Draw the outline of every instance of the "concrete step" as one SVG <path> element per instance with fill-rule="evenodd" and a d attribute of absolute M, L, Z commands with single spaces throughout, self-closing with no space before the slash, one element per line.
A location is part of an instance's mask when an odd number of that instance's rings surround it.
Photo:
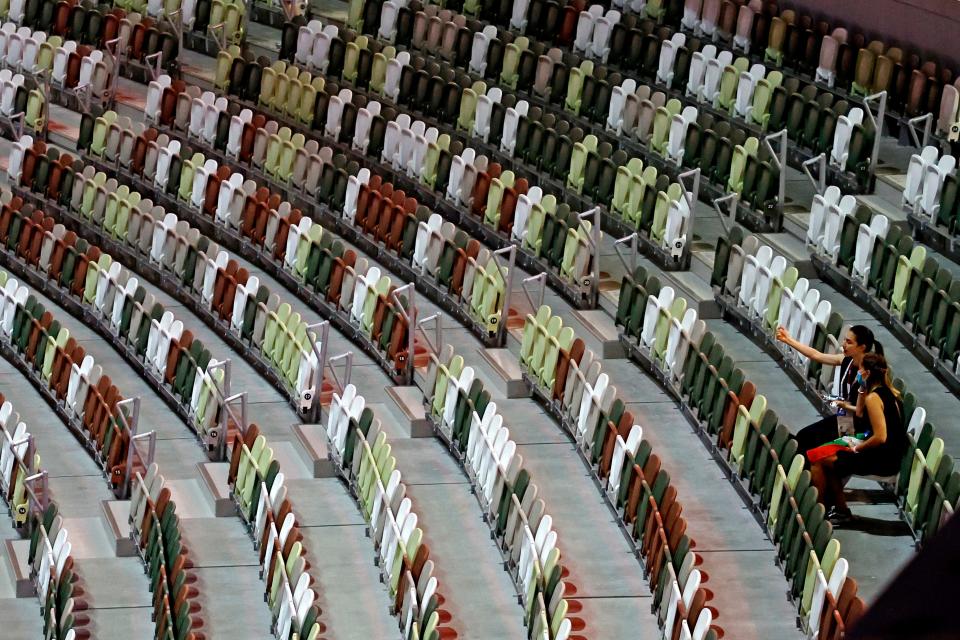
<path fill-rule="evenodd" d="M 231 517 L 237 514 L 236 506 L 230 494 L 228 482 L 229 463 L 202 462 L 197 465 L 209 498 L 212 500 L 214 515 L 218 517 Z"/>
<path fill-rule="evenodd" d="M 130 511 L 130 500 L 102 500 L 101 505 L 108 535 L 113 544 L 117 557 L 131 557 L 137 555 L 137 545 L 131 537 L 131 526 L 129 521 Z"/>
<path fill-rule="evenodd" d="M 301 446 L 298 448 L 307 466 L 311 470 L 313 478 L 319 478 L 332 477 L 336 475 L 336 470 L 333 462 L 329 457 L 326 434 L 324 426 L 319 424 L 298 424 L 293 426 L 293 431 Z"/>

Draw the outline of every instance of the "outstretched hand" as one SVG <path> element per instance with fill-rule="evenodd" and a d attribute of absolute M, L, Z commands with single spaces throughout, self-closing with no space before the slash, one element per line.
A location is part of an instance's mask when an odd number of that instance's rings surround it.
<path fill-rule="evenodd" d="M 776 340 L 783 342 L 788 342 L 791 338 L 790 334 L 786 328 L 782 326 L 778 326 L 776 330 Z"/>

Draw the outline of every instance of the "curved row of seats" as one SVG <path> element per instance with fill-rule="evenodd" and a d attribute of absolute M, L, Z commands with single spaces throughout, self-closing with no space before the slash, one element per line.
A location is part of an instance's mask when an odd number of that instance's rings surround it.
<path fill-rule="evenodd" d="M 831 242 L 809 245 L 821 264 L 830 268 L 839 276 L 842 284 L 860 294 L 861 299 L 870 300 L 879 318 L 889 325 L 903 328 L 897 335 L 910 337 L 908 346 L 924 350 L 942 373 L 957 377 L 960 352 L 960 284 L 947 265 L 941 265 L 937 259 L 927 256 L 926 248 L 882 214 L 861 206 L 855 211 L 840 209 L 839 221 L 830 223 L 826 235 L 833 234 Z M 839 195 L 829 190 L 822 196 L 815 196 L 813 210 L 836 211 L 829 203 Z M 833 244 L 833 251 L 824 250 L 825 244 Z M 950 188 L 955 188 L 955 178 Z"/>
<path fill-rule="evenodd" d="M 272 184 L 289 193 L 296 193 L 300 190 L 320 205 L 313 214 L 326 223 L 331 218 L 358 240 L 367 239 L 369 246 L 382 249 L 380 260 L 390 259 L 394 272 L 422 285 L 421 278 L 428 278 L 446 299 L 444 307 L 461 310 L 461 317 L 472 318 L 482 336 L 497 334 L 504 301 L 505 272 L 488 250 L 468 234 L 390 184 L 362 169 L 349 176 L 345 191 L 338 196 L 323 175 L 333 167 L 346 166 L 344 156 L 334 156 L 331 147 L 320 148 L 315 143 L 296 148 L 277 133 L 270 134 L 265 144 L 256 140 L 275 127 L 256 128 L 232 154 L 230 140 L 240 138 L 240 133 L 211 145 L 205 136 L 193 132 L 202 128 L 194 125 L 204 111 L 198 108 L 191 112 L 198 116 L 188 121 L 175 120 L 169 127 L 158 126 L 158 130 L 183 139 L 178 155 L 185 158 L 192 157 L 185 139 L 205 154 L 231 164 L 212 169 L 216 162 L 194 174 L 194 181 L 206 179 L 209 193 L 217 198 L 215 215 L 219 220 L 229 216 L 219 204 L 230 202 L 232 191 L 240 187 L 247 191 L 240 173 L 228 174 L 231 169 L 248 172 L 264 183 Z M 123 119 L 113 121 L 109 112 L 94 121 L 91 116 L 82 116 L 79 148 L 89 148 L 111 162 L 118 160 L 125 166 L 131 165 L 130 144 L 123 141 L 136 134 L 139 128 L 129 128 Z M 301 241 L 310 242 L 310 229 L 317 222 L 308 218 L 290 219 L 287 242 L 292 260 Z M 317 258 L 304 253 L 300 258 L 301 267 L 306 267 L 308 282 L 316 278 Z M 328 231 L 320 238 L 321 248 L 340 241 Z M 335 199 L 342 199 L 342 213 L 333 208 Z M 19 152 L 14 152 L 12 164 L 21 163 Z M 280 178 L 289 170 L 289 185 Z M 181 144 L 175 138 L 169 144 Z M 236 118 L 237 128 L 243 120 Z"/>
<path fill-rule="evenodd" d="M 631 317 L 641 316 L 638 339 L 625 332 L 621 336 L 632 358 L 661 381 L 666 389 L 685 407 L 685 412 L 698 429 L 717 440 L 718 449 L 728 449 L 724 457 L 733 477 L 755 496 L 768 533 L 778 549 L 778 561 L 790 585 L 788 593 L 795 601 L 802 629 L 812 637 L 833 638 L 860 616 L 864 602 L 856 597 L 856 581 L 847 575 L 847 562 L 839 557 L 840 548 L 808 472 L 803 470 L 803 459 L 792 436 L 752 381 L 748 380 L 714 336 L 681 297 L 639 267 L 624 285 L 631 294 Z"/>
<path fill-rule="evenodd" d="M 334 393 L 325 424 L 326 437 L 338 469 L 359 504 L 361 512 L 370 529 L 383 579 L 394 602 L 394 610 L 407 637 L 437 640 L 444 634 L 444 625 L 450 621 L 450 614 L 438 608 L 443 601 L 427 542 L 402 477 L 385 432 L 366 401 L 353 384 L 347 384 L 342 395 Z"/>
<path fill-rule="evenodd" d="M 194 299 L 194 306 L 212 312 L 225 331 L 235 333 L 247 348 L 245 357 L 258 359 L 276 372 L 280 389 L 296 401 L 314 389 L 314 377 L 320 374 L 314 344 L 318 339 L 287 303 L 279 303 L 278 296 L 259 284 L 256 276 L 249 276 L 228 254 L 211 242 L 201 249 L 203 237 L 183 222 L 174 220 L 127 188 L 105 182 L 97 188 L 118 194 L 115 209 L 142 207 L 153 214 L 156 222 L 148 228 L 141 218 L 137 240 L 146 236 L 150 241 L 147 260 L 177 277 L 177 290 Z M 236 496 L 246 520 L 251 523 L 258 508 L 259 485 L 252 480 L 254 471 L 243 465 L 249 465 L 262 474 L 270 492 L 280 491 L 282 479 L 278 485 L 270 473 L 272 457 L 267 446 L 258 449 L 254 436 L 239 464 Z M 416 520 L 397 513 L 394 527 L 408 527 L 392 543 L 378 538 L 376 546 L 383 551 L 381 562 L 391 585 L 391 595 L 395 595 L 403 566 L 401 557 L 414 564 L 419 544 L 412 539 Z M 346 463 L 342 470 L 347 478 L 363 483 L 363 494 L 358 493 L 366 517 L 371 517 L 371 470 L 367 467 L 375 450 L 378 466 L 388 462 L 382 455 L 386 437 L 378 439 L 374 432 L 357 476 L 351 476 L 351 466 Z M 154 328 L 163 335 L 170 334 L 169 349 L 184 352 L 182 324 L 168 312 L 157 312 L 154 305 Z M 130 238 L 103 204 L 102 208 L 93 202 L 87 221 L 99 224 L 108 235 L 121 243 Z M 432 600 L 429 594 L 425 599 L 409 598 L 403 611 L 408 615 L 413 611 L 423 614 L 419 623 L 427 632 L 421 637 L 430 637 L 438 623 L 426 606 Z M 116 264 L 109 278 L 126 294 L 138 288 L 135 279 Z M 408 593 L 407 584 L 420 585 L 420 596 L 432 576 L 423 577 L 421 567 L 404 582 L 405 593 L 396 597 L 398 613 Z M 362 396 L 357 403 L 349 404 L 352 413 L 343 412 L 342 435 L 347 438 L 351 418 L 360 420 L 363 407 Z M 155 347 L 158 355 L 151 357 L 148 343 L 146 361 L 169 363 L 170 359 L 162 354 L 166 345 L 158 337 Z M 302 609 L 305 595 L 297 590 L 299 575 L 290 575 L 296 612 Z M 81 188 L 72 193 L 86 194 L 90 186 L 106 180 L 105 174 L 87 175 Z M 383 465 L 378 468 L 382 473 L 381 488 L 391 485 L 389 490 L 396 492 L 391 473 Z M 272 584 L 271 603 L 281 596 L 278 584 Z M 398 556 L 396 549 L 387 554 L 391 544 L 402 546 L 403 554 Z M 85 216 L 84 198 L 81 194 L 78 213 Z M 305 231 L 301 237 L 310 248 L 312 240 Z M 351 444 L 357 439 L 358 432 L 350 432 Z M 334 405 L 342 401 L 341 396 L 333 395 Z M 281 626 L 292 623 L 289 617 L 281 620 Z M 125 273 L 135 283 L 123 283 Z M 274 619 L 284 611 L 274 607 Z M 303 619 L 303 613 L 293 617 L 293 623 Z M 195 252 L 191 260 L 185 255 L 192 248 Z M 364 420 L 361 426 L 369 428 L 371 420 Z M 188 262 L 199 265 L 192 273 Z M 257 528 L 257 540 L 266 533 Z M 379 532 L 384 535 L 389 531 L 380 527 Z M 223 375 L 219 370 L 208 376 Z M 145 248 L 140 243 L 132 248 Z M 101 254 L 101 264 L 107 255 Z M 167 363 L 167 377 L 171 370 Z"/>
<path fill-rule="evenodd" d="M 143 16 L 144 10 L 116 3 L 116 8 L 106 12 L 97 7 L 91 8 L 75 2 L 62 2 L 58 0 L 14 0 L 8 7 L 6 12 L 0 11 L 1 16 L 25 28 L 36 29 L 47 34 L 48 39 L 58 35 L 66 41 L 76 41 L 79 49 L 89 46 L 106 51 L 108 42 L 119 37 L 119 52 L 126 53 L 126 61 L 149 63 L 148 57 L 160 53 L 160 63 L 165 68 L 175 61 L 178 52 L 179 42 L 172 29 L 148 17 Z"/>
<path fill-rule="evenodd" d="M 369 90 L 379 100 L 390 101 L 452 123 L 472 137 L 463 141 L 503 163 L 515 165 L 516 172 L 583 210 L 595 202 L 607 206 L 615 217 L 646 233 L 654 245 L 665 249 L 684 236 L 683 206 L 665 235 L 663 222 L 651 229 L 649 215 L 640 222 L 614 205 L 614 180 L 619 171 L 637 175 L 646 163 L 654 181 L 658 170 L 675 180 L 679 166 L 702 169 L 704 177 L 722 192 L 735 191 L 755 210 L 765 211 L 776 196 L 777 171 L 757 139 L 730 135 L 730 124 L 714 123 L 714 117 L 691 106 L 681 113 L 681 104 L 653 88 L 630 79 L 621 80 L 619 75 L 566 79 L 553 96 L 538 96 L 538 86 L 526 87 L 523 93 L 511 91 L 516 89 L 516 55 L 498 77 L 502 87 L 487 85 L 476 72 L 469 80 L 463 73 L 472 67 L 454 58 L 459 68 L 426 65 L 425 58 L 360 36 L 346 43 L 348 65 L 326 66 L 328 74 L 344 68 L 340 77 L 359 89 Z M 310 44 L 311 25 L 301 26 L 296 50 L 288 54 L 295 61 Z M 327 37 L 324 29 L 315 38 L 307 66 L 317 68 L 317 52 L 331 54 L 334 49 L 315 43 Z M 566 96 L 567 110 L 549 106 Z M 570 99 L 579 104 L 570 118 Z M 332 42 L 344 47 L 341 38 L 333 38 Z M 628 145 L 621 134 L 630 133 Z M 527 50 L 512 44 L 516 51 Z"/>
<path fill-rule="evenodd" d="M 567 640 L 572 632 L 583 630 L 584 620 L 568 615 L 571 611 L 566 595 L 575 591 L 563 578 L 565 570 L 561 564 L 558 536 L 537 486 L 526 468 L 501 414 L 472 367 L 465 365 L 464 359 L 448 344 L 441 353 L 431 354 L 430 369 L 424 389 L 424 400 L 436 431 L 455 454 L 473 484 L 477 498 L 488 517 L 495 540 L 509 560 L 505 565 L 509 567 L 525 610 L 525 623 L 530 637 L 545 640 Z"/>
<path fill-rule="evenodd" d="M 956 114 L 958 87 L 951 85 L 952 71 L 933 60 L 923 60 L 915 53 L 904 52 L 901 48 L 887 45 L 878 39 L 867 42 L 865 35 L 838 25 L 833 27 L 825 21 L 815 21 L 810 15 L 790 9 L 780 11 L 777 3 L 752 1 L 747 5 L 740 3 L 737 9 L 737 26 L 733 41 L 735 47 L 748 51 L 752 49 L 754 58 L 789 68 L 820 83 L 839 88 L 853 96 L 864 96 L 887 90 L 889 107 L 907 117 L 938 112 L 937 106 L 952 105 Z M 717 0 L 690 0 L 685 7 L 684 28 L 705 32 L 711 30 L 711 19 L 717 17 Z M 950 129 L 937 128 L 941 135 Z M 728 9 L 729 2 L 723 2 L 723 8 Z"/>
<path fill-rule="evenodd" d="M 97 453 L 103 469 L 115 489 L 122 492 L 125 486 L 125 466 L 129 435 L 123 421 L 113 418 L 117 403 L 123 399 L 113 382 L 85 351 L 36 299 L 29 288 L 12 277 L 4 278 L 2 328 L 3 338 L 30 366 L 38 371 L 36 381 L 46 393 L 54 395 L 71 429 L 83 437 L 88 447 Z M 88 270 L 88 261 L 72 258 L 61 262 L 66 268 L 59 273 L 72 287 L 82 291 Z M 30 248 L 19 241 L 21 225 L 15 222 L 6 233 L 0 233 L 7 255 L 17 255 L 17 251 Z M 4 213 L 13 208 L 8 201 L 4 206 Z"/>
<path fill-rule="evenodd" d="M 128 348 L 123 353 L 142 362 L 144 374 L 152 381 L 168 389 L 182 406 L 181 413 L 189 417 L 189 423 L 211 450 L 221 439 L 220 431 L 238 426 L 229 418 L 219 387 L 223 373 L 199 339 L 194 339 L 188 329 L 139 285 L 137 275 L 123 268 L 108 255 L 55 223 L 52 218 L 35 212 L 25 227 L 39 229 L 33 236 L 41 238 L 42 243 L 22 240 L 29 251 L 17 253 L 25 264 L 35 268 L 66 294 L 79 298 L 83 307 L 93 308 L 99 328 L 117 336 Z M 215 288 L 222 297 L 226 288 L 218 271 L 226 261 L 207 261 L 195 253 L 188 259 L 184 244 L 172 239 L 176 224 L 167 228 L 161 225 L 159 231 L 149 230 L 149 260 L 168 268 L 175 263 L 192 270 L 200 262 L 197 278 L 212 300 Z M 279 620 L 278 633 L 294 624 L 300 630 L 313 604 L 304 585 L 297 590 L 299 575 L 291 575 L 282 586 L 279 580 L 267 582 L 275 622 Z M 241 445 L 234 443 L 236 466 L 245 470 L 236 498 L 247 523 L 253 522 L 259 506 L 254 494 L 259 495 L 260 485 L 253 481 L 253 472 L 239 462 Z M 157 620 L 172 623 L 185 633 L 194 625 L 184 618 L 191 609 L 181 601 L 181 586 L 171 583 L 168 593 L 174 601 L 166 618 L 158 609 Z M 85 276 L 77 269 L 73 280 L 64 280 L 64 274 L 74 270 L 65 263 L 84 258 Z M 78 194 L 77 204 L 81 204 L 91 179 L 78 181 L 79 189 L 66 191 Z M 262 460 L 260 450 L 254 449 L 265 473 L 271 459 Z M 292 568 L 295 561 L 284 554 L 277 562 L 286 568 L 288 559 Z M 115 466 L 114 481 L 120 482 L 123 462 Z M 100 187 L 112 194 L 125 190 L 115 185 Z M 304 627 L 316 636 L 323 627 L 309 624 Z M 61 328 L 56 344 L 67 343 L 67 337 Z M 286 549 L 287 535 L 282 535 L 284 542 L 276 551 L 277 556 Z M 88 371 L 93 363 L 88 355 L 83 365 Z M 13 227 L 25 217 L 12 215 Z M 102 222 L 92 212 L 88 222 Z M 153 554 L 157 551 L 155 539 L 150 547 Z M 273 556 L 267 556 L 267 563 L 273 563 Z M 74 209 L 84 216 L 81 206 Z M 245 435 L 255 432 L 252 425 Z M 281 587 L 286 587 L 289 593 L 281 593 Z M 271 477 L 270 488 L 275 486 Z"/>
<path fill-rule="evenodd" d="M 955 257 L 954 240 L 960 228 L 960 198 L 958 198 L 958 181 L 956 171 L 956 156 L 949 154 L 940 154 L 936 147 L 928 146 L 912 156 L 908 167 L 901 199 L 901 207 L 908 212 L 908 220 L 922 232 L 931 232 L 935 237 L 935 244 L 952 257 Z"/>
<path fill-rule="evenodd" d="M 262 578 L 266 587 L 265 599 L 272 612 L 274 636 L 280 640 L 296 636 L 308 640 L 317 640 L 327 628 L 320 619 L 322 612 L 316 602 L 317 594 L 311 586 L 315 580 L 308 572 L 310 566 L 303 543 L 303 538 L 292 503 L 288 497 L 283 474 L 270 446 L 256 424 L 251 423 L 236 430 L 230 440 L 230 466 L 228 472 L 228 481 L 237 510 L 250 532 L 259 555 Z"/>
<path fill-rule="evenodd" d="M 775 256 L 768 245 L 760 245 L 753 235 L 738 242 L 729 241 L 730 247 L 726 278 L 718 294 L 725 309 L 756 329 L 755 334 L 761 336 L 769 350 L 783 352 L 783 360 L 818 393 L 829 391 L 835 394 L 839 391 L 839 378 L 829 374 L 830 367 L 821 367 L 777 343 L 775 333 L 777 324 L 787 327 L 803 343 L 825 352 L 839 353 L 843 318 L 829 309 L 829 302 L 820 298 L 820 293 L 815 287 L 808 287 L 805 278 L 797 279 L 796 269 L 782 256 Z M 943 453 L 943 440 L 935 437 L 935 428 L 927 422 L 925 409 L 919 406 L 916 397 L 905 389 L 902 379 L 893 383 L 902 391 L 909 446 L 902 461 L 900 475 L 892 478 L 876 478 L 891 483 L 906 519 L 919 541 L 924 542 L 940 528 L 944 512 L 950 510 L 960 494 L 960 471 L 954 473 L 952 457 Z M 912 291 L 909 299 L 924 301 L 929 310 L 932 305 L 933 290 L 924 292 Z M 772 317 L 779 317 L 776 325 L 769 322 Z M 916 302 L 917 311 L 924 303 Z"/>
<path fill-rule="evenodd" d="M 139 260 L 158 269 L 161 274 L 174 274 L 177 288 L 192 300 L 191 306 L 245 343 L 252 345 L 274 374 L 287 396 L 299 403 L 306 392 L 313 392 L 320 371 L 314 346 L 318 338 L 305 322 L 254 276 L 236 262 L 228 251 L 172 212 L 146 198 L 138 191 L 107 177 L 92 164 L 85 165 L 66 156 L 57 156 L 55 150 L 48 150 L 37 159 L 47 167 L 36 172 L 21 172 L 19 182 L 53 204 L 59 202 L 60 212 L 98 227 L 101 238 L 117 247 L 115 252 L 131 263 Z M 287 247 L 286 236 L 292 225 L 286 225 L 276 246 L 283 249 Z M 198 426 L 210 438 L 216 439 L 217 433 L 208 433 L 216 425 Z M 333 268 L 331 248 L 325 247 L 328 256 L 327 277 Z M 312 239 L 319 245 L 321 228 L 318 224 Z M 300 251 L 309 253 L 311 238 L 304 232 L 306 247 Z M 297 255 L 299 236 L 295 235 L 291 255 Z M 163 310 L 148 313 L 162 322 Z M 342 280 L 347 265 L 342 264 L 337 272 Z M 195 348 L 198 358 L 203 352 L 202 344 Z M 196 214 L 175 208 L 188 217 Z M 281 252 L 277 260 L 284 261 L 285 255 Z M 129 295 L 138 296 L 134 286 Z M 177 204 L 175 196 L 167 204 Z"/>
<path fill-rule="evenodd" d="M 14 196 L 3 208 L 0 228 L 7 227 L 7 255 L 38 274 L 44 283 L 94 313 L 100 327 L 130 349 L 143 372 L 152 382 L 160 384 L 177 405 L 178 413 L 187 420 L 200 439 L 212 450 L 220 440 L 219 408 L 221 401 L 219 387 L 223 372 L 201 342 L 140 284 L 138 275 L 115 261 L 112 255 L 67 230 L 64 217 L 48 215 Z M 177 254 L 175 239 L 164 235 L 162 226 L 159 234 L 154 233 L 160 259 Z M 128 434 L 124 433 L 110 457 L 121 469 L 113 469 L 115 487 L 125 479 L 115 477 L 122 469 Z M 69 332 L 62 329 L 51 338 L 59 348 L 68 345 Z M 88 373 L 94 365 L 92 356 L 80 356 L 79 371 Z M 123 426 L 115 425 L 98 439 L 109 438 L 103 446 L 108 450 L 110 434 Z M 43 316 L 42 305 L 35 305 L 33 316 Z M 78 204 L 87 190 L 80 181 Z M 93 221 L 78 206 L 86 221 Z M 103 188 L 120 191 L 115 184 Z M 100 420 L 113 422 L 109 415 Z"/>
<path fill-rule="evenodd" d="M 243 22 L 246 11 L 246 4 L 230 0 L 200 0 L 184 2 L 180 0 L 118 0 L 105 4 L 113 9 L 106 12 L 99 8 L 87 8 L 76 2 L 62 2 L 58 0 L 11 0 L 5 16 L 16 22 L 48 30 L 52 27 L 59 35 L 69 29 L 75 38 L 93 44 L 103 44 L 120 34 L 124 50 L 128 43 L 133 44 L 132 59 L 144 62 L 144 56 L 161 52 L 161 64 L 165 67 L 176 59 L 179 43 L 175 25 L 187 32 L 206 37 L 209 30 L 219 32 L 215 34 L 228 44 L 242 42 L 244 38 Z M 131 39 L 124 37 L 126 29 L 132 29 L 135 36 Z M 139 29 L 142 35 L 136 36 Z"/>
<path fill-rule="evenodd" d="M 672 36 L 648 34 L 643 40 L 638 31 L 633 63 L 629 52 L 620 53 L 614 59 L 629 61 L 623 66 L 601 67 L 575 53 L 518 38 L 506 33 L 477 34 L 470 55 L 488 58 L 482 65 L 471 63 L 471 69 L 485 68 L 487 77 L 504 77 L 543 100 L 556 103 L 562 100 L 564 109 L 603 122 L 610 112 L 616 122 L 626 97 L 634 92 L 641 76 L 657 82 L 655 89 L 665 91 L 683 105 L 701 110 L 737 129 L 744 129 L 756 135 L 785 128 L 791 140 L 807 150 L 804 157 L 830 150 L 831 163 L 840 170 L 863 174 L 863 165 L 871 150 L 872 135 L 861 108 L 851 109 L 847 101 L 794 77 L 784 81 L 782 72 L 757 63 L 752 66 L 746 56 L 735 59 L 732 51 L 718 51 L 716 46 L 681 33 Z M 633 130 L 635 110 L 627 109 L 627 128 Z M 642 142 L 648 132 L 641 130 L 639 137 Z"/>
<path fill-rule="evenodd" d="M 572 327 L 563 327 L 562 318 L 545 305 L 526 317 L 521 341 L 520 362 L 529 383 L 537 389 L 537 395 L 552 411 L 591 462 L 591 469 L 603 487 L 605 497 L 615 507 L 624 527 L 638 547 L 654 596 L 654 608 L 665 637 L 702 639 L 718 637 L 718 632 L 712 627 L 712 612 L 707 606 L 709 592 L 701 584 L 700 560 L 692 550 L 694 543 L 686 534 L 687 525 L 676 490 L 649 443 L 642 439 L 642 427 L 636 423 L 601 366 L 601 359 L 585 347 L 583 340 L 575 337 Z"/>
<path fill-rule="evenodd" d="M 595 58 L 624 60 L 626 52 L 646 50 L 655 29 L 660 40 L 669 40 L 679 28 L 692 35 L 731 46 L 733 50 L 749 53 L 753 59 L 788 69 L 793 73 L 836 89 L 840 97 L 888 91 L 889 107 L 910 117 L 929 112 L 936 115 L 941 93 L 957 114 L 957 94 L 950 69 L 940 67 L 935 60 L 926 60 L 877 40 L 867 42 L 864 34 L 847 29 L 790 9 L 781 10 L 777 3 L 758 0 L 694 0 L 662 2 L 612 2 L 613 7 L 624 12 L 603 12 L 581 0 L 566 3 L 535 1 L 514 3 L 506 12 L 501 2 L 476 3 L 477 11 L 462 7 L 465 14 L 476 15 L 517 33 L 523 33 L 582 51 Z M 370 33 L 384 11 L 379 3 L 367 1 L 364 13 L 347 20 L 349 26 Z M 398 7 L 394 12 L 402 17 L 404 8 Z M 629 15 L 628 8 L 641 15 Z"/>
<path fill-rule="evenodd" d="M 35 483 L 28 492 L 26 481 L 29 477 L 44 473 L 39 454 L 33 446 L 28 428 L 10 402 L 0 393 L 0 485 L 4 502 L 16 527 L 26 527 L 31 543 L 28 561 L 34 569 L 33 578 L 44 621 L 45 637 L 68 640 L 89 636 L 89 632 L 83 628 L 88 620 L 85 615 L 78 613 L 88 607 L 81 598 L 84 592 L 80 578 L 74 571 L 74 561 L 68 531 L 63 528 L 57 505 Z M 0 280 L 10 277 L 6 272 L 0 271 Z"/>
<path fill-rule="evenodd" d="M 188 550 L 182 545 L 180 521 L 170 489 L 164 486 L 164 477 L 160 475 L 158 466 L 154 463 L 142 474 L 138 472 L 132 482 L 129 517 L 132 535 L 151 581 L 151 590 L 154 594 L 155 639 L 184 638 L 188 640 L 198 638 L 193 630 L 200 625 L 192 617 L 200 607 L 193 599 L 198 595 L 198 590 L 190 585 L 197 579 L 187 571 L 192 565 Z"/>

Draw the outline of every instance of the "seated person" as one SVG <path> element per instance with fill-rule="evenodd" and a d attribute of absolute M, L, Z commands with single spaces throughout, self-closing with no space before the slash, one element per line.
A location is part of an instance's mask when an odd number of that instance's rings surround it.
<path fill-rule="evenodd" d="M 863 357 L 860 373 L 865 383 L 859 392 L 858 405 L 866 416 L 869 423 L 869 435 L 861 443 L 839 451 L 834 455 L 815 462 L 811 467 L 811 478 L 828 510 L 828 518 L 836 525 L 850 521 L 851 515 L 844 496 L 843 486 L 851 475 L 865 475 L 888 476 L 898 473 L 907 444 L 903 405 L 899 393 L 892 387 L 889 368 L 883 355 L 870 353 Z"/>
<path fill-rule="evenodd" d="M 863 358 L 868 352 L 883 355 L 882 346 L 869 328 L 863 325 L 853 325 L 847 332 L 841 345 L 842 353 L 834 354 L 824 353 L 794 339 L 784 327 L 777 327 L 776 338 L 812 361 L 825 365 L 839 367 L 839 400 L 833 404 L 839 409 L 837 414 L 831 415 L 800 430 L 795 436 L 798 444 L 798 453 L 805 456 L 807 451 L 848 433 L 861 433 L 869 430 L 866 416 L 857 413 L 857 399 L 861 384 L 858 373 Z"/>

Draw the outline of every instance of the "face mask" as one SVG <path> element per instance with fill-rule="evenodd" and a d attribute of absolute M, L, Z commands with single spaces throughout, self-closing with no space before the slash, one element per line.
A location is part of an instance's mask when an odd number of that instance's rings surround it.
<path fill-rule="evenodd" d="M 865 381 L 864 380 L 861 373 L 858 370 L 855 381 L 859 386 L 864 386 Z"/>

